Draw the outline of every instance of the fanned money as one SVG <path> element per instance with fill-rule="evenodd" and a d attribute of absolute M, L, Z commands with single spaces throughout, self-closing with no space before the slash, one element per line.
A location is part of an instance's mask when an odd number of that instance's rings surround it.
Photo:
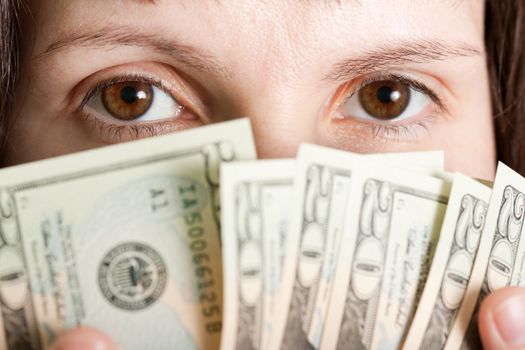
<path fill-rule="evenodd" d="M 474 261 L 477 252 L 491 194 L 491 189 L 477 181 L 456 173 L 438 244 L 428 278 L 409 332 L 404 342 L 403 348 L 407 350 L 422 348 L 430 350 L 443 348 L 464 296 Z"/>
<path fill-rule="evenodd" d="M 256 349 L 266 349 L 274 332 L 273 326 L 282 274 L 282 268 L 286 243 L 286 233 L 293 178 L 295 171 L 295 162 L 291 160 L 271 160 L 273 161 L 241 162 L 233 164 L 225 164 L 222 169 L 222 229 L 225 309 L 222 342 L 221 348 L 245 350 Z"/>
<path fill-rule="evenodd" d="M 476 349 L 481 348 L 477 326 L 477 317 L 480 304 L 489 293 L 507 286 L 523 286 L 525 274 L 525 253 L 525 239 L 522 239 L 523 225 L 525 214 L 525 179 L 500 162 L 498 169 L 492 195 L 489 206 L 485 225 L 469 283 L 468 284 L 466 294 L 444 349 Z"/>
<path fill-rule="evenodd" d="M 294 193 L 283 278 L 282 294 L 279 300 L 282 306 L 278 310 L 275 326 L 278 333 L 272 340 L 270 348 L 295 349 L 315 348 L 319 347 L 325 325 L 327 311 L 330 303 L 339 251 L 347 231 L 345 224 L 349 214 L 348 209 L 352 171 L 361 164 L 375 162 L 390 163 L 398 166 L 409 163 L 415 167 L 419 165 L 435 164 L 440 155 L 430 155 L 414 154 L 414 159 L 406 154 L 394 154 L 362 156 L 310 145 L 303 145 L 299 153 L 294 188 Z"/>
<path fill-rule="evenodd" d="M 222 162 L 255 159 L 255 150 L 248 121 L 242 120 L 84 153 L 3 170 L 0 175 L 0 349 L 47 349 L 60 331 L 80 325 L 95 327 L 107 333 L 122 349 L 158 349 L 162 348 L 213 349 L 219 347 L 222 318 L 222 281 L 219 222 L 219 168 Z"/>
<path fill-rule="evenodd" d="M 438 238 L 450 189 L 449 184 L 436 178 L 385 168 L 363 168 L 354 172 L 352 182 L 352 204 L 348 213 L 348 239 L 343 242 L 336 272 L 337 276 L 321 349 L 397 349 L 414 311 L 414 306 L 421 292 Z"/>
<path fill-rule="evenodd" d="M 525 215 L 525 179 L 501 164 L 494 185 L 443 171 L 444 152 L 361 155 L 310 145 L 302 145 L 297 160 L 255 160 L 255 150 L 248 121 L 244 120 L 0 170 L 0 349 L 48 349 L 61 331 L 82 325 L 99 328 L 124 349 L 174 348 L 193 349 L 358 349 L 480 349 L 476 322 L 480 304 L 488 293 L 508 285 L 525 285 L 525 241 L 521 237 Z"/>

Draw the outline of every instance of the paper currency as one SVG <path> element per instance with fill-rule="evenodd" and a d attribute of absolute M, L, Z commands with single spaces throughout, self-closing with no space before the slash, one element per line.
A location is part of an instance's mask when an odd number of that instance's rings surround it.
<path fill-rule="evenodd" d="M 158 349 L 162 348 L 213 349 L 219 346 L 222 317 L 222 280 L 219 235 L 219 166 L 224 161 L 255 159 L 255 151 L 249 125 L 246 119 L 74 155 L 3 170 L 0 178 L 0 349 L 47 349 L 60 331 L 80 325 L 95 327 L 107 333 L 122 349 Z"/>
<path fill-rule="evenodd" d="M 490 293 L 498 289 L 511 285 L 523 286 L 525 278 L 525 246 L 525 241 L 522 237 L 525 208 L 525 179 L 506 166 L 500 163 L 498 167 L 496 178 L 488 210 L 485 224 L 471 276 L 466 293 L 444 349 L 476 349 L 481 348 L 477 326 L 477 316 L 481 302 Z"/>
<path fill-rule="evenodd" d="M 450 189 L 448 182 L 418 174 L 411 174 L 393 169 L 362 168 L 353 173 L 351 189 L 352 198 L 347 217 L 349 233 L 344 236 L 349 238 L 341 243 L 340 259 L 337 264 L 336 277 L 321 349 L 397 349 L 412 315 L 426 277 L 438 238 Z"/>
<path fill-rule="evenodd" d="M 413 154 L 414 158 L 407 154 L 395 154 L 362 156 L 311 145 L 303 145 L 300 150 L 297 164 L 290 224 L 283 280 L 282 294 L 279 300 L 282 306 L 277 309 L 279 313 L 276 319 L 275 327 L 280 333 L 273 338 L 270 348 L 295 349 L 315 348 L 319 347 L 326 319 L 326 314 L 330 301 L 334 280 L 335 270 L 343 235 L 346 234 L 345 221 L 348 214 L 346 209 L 350 196 L 349 190 L 352 169 L 364 163 L 377 162 L 400 165 L 409 164 L 413 166 L 442 166 L 442 154 Z"/>
<path fill-rule="evenodd" d="M 430 350 L 443 348 L 464 296 L 478 247 L 491 193 L 491 189 L 477 181 L 456 173 L 438 244 L 426 284 L 408 334 L 404 342 L 403 348 L 407 350 L 422 348 Z"/>
<path fill-rule="evenodd" d="M 224 309 L 224 323 L 221 348 L 245 350 L 256 349 L 266 349 L 274 332 L 273 327 L 282 274 L 281 272 L 284 258 L 289 207 L 291 200 L 292 181 L 295 171 L 295 160 L 271 160 L 255 162 L 241 162 L 233 164 L 225 164 L 222 169 L 221 195 L 222 201 L 222 230 L 225 308 Z"/>

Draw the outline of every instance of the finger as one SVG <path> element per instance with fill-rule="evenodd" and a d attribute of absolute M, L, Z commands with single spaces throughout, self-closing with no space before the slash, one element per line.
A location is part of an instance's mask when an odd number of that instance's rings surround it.
<path fill-rule="evenodd" d="M 52 348 L 54 350 L 117 350 L 117 348 L 107 336 L 97 330 L 82 327 L 64 333 L 59 336 Z"/>
<path fill-rule="evenodd" d="M 482 303 L 478 320 L 480 333 L 484 349 L 490 350 L 497 349 L 499 350 L 504 349 L 510 350 L 521 349 L 525 349 L 525 288 L 515 287 L 509 287 L 497 291 L 488 296 Z"/>

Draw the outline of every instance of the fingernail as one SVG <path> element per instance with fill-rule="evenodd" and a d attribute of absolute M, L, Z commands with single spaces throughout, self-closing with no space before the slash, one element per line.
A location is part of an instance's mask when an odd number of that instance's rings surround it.
<path fill-rule="evenodd" d="M 506 300 L 493 311 L 493 319 L 496 325 L 497 330 L 502 339 L 506 344 L 514 346 L 520 346 L 525 345 L 525 296 L 515 296 Z"/>
<path fill-rule="evenodd" d="M 62 335 L 54 345 L 52 349 L 55 350 L 112 350 L 115 349 L 103 338 L 99 337 L 95 337 L 90 334 L 84 334 L 74 333 L 70 335 L 68 334 Z"/>

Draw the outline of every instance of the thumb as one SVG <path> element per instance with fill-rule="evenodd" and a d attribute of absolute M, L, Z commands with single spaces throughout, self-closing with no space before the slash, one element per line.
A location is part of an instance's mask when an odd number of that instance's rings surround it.
<path fill-rule="evenodd" d="M 497 349 L 500 350 L 505 349 L 510 350 L 525 349 L 525 288 L 515 287 L 509 287 L 497 291 L 488 296 L 483 302 L 481 306 L 478 320 L 481 339 L 485 350 L 491 350 Z"/>
<path fill-rule="evenodd" d="M 58 337 L 52 348 L 54 350 L 117 350 L 117 348 L 107 336 L 96 330 L 82 327 L 65 332 Z"/>

